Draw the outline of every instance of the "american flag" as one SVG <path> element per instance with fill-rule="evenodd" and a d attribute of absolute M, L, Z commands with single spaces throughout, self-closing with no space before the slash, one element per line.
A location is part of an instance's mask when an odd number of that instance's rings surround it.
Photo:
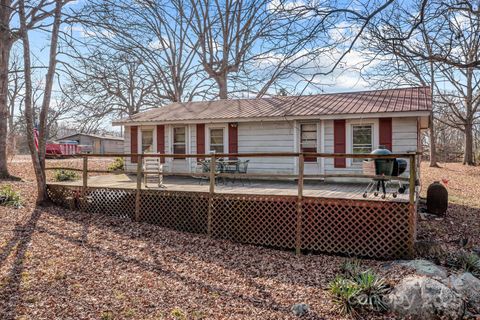
<path fill-rule="evenodd" d="M 35 146 L 38 152 L 38 143 L 39 135 L 38 130 L 36 125 L 34 128 L 34 140 Z"/>

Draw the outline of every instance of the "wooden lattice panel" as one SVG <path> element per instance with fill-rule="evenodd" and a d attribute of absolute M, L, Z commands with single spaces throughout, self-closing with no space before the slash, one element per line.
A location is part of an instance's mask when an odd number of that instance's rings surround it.
<path fill-rule="evenodd" d="M 81 210 L 143 221 L 176 230 L 204 234 L 208 234 L 208 216 L 211 212 L 211 237 L 234 241 L 287 249 L 294 249 L 297 235 L 297 197 L 291 196 L 228 194 L 214 194 L 211 198 L 209 193 L 156 190 L 141 190 L 139 211 L 136 215 L 136 190 L 115 188 L 86 188 L 84 198 L 81 187 L 49 185 L 47 190 L 52 202 L 65 207 L 75 206 Z M 407 257 L 412 254 L 415 234 L 415 208 L 404 202 L 308 198 L 302 200 L 301 226 L 299 235 L 301 249 L 318 252 L 338 253 L 347 255 L 380 258 L 396 258 Z"/>
<path fill-rule="evenodd" d="M 56 204 L 63 207 L 68 208 L 70 205 L 69 200 L 74 202 L 79 198 L 80 188 L 71 187 L 67 187 L 59 185 L 47 185 L 47 193 L 51 201 Z"/>
<path fill-rule="evenodd" d="M 93 213 L 101 213 L 122 218 L 126 218 L 133 219 L 135 210 L 135 190 L 129 189 L 94 188 L 87 188 L 85 201 L 78 201 L 78 206 L 80 210 Z"/>
<path fill-rule="evenodd" d="M 301 248 L 320 252 L 339 253 L 358 256 L 381 258 L 388 258 L 409 257 L 413 248 L 413 237 L 411 223 L 413 214 L 408 203 L 396 202 L 328 199 L 316 198 L 305 198 L 303 204 L 302 235 Z"/>
<path fill-rule="evenodd" d="M 158 190 L 141 190 L 140 213 L 139 219 L 146 222 L 181 231 L 196 233 L 207 233 L 207 224 L 209 197 L 209 193 L 183 192 L 174 192 Z"/>
<path fill-rule="evenodd" d="M 227 239 L 238 242 L 255 244 L 283 248 L 295 248 L 296 208 L 296 197 L 285 197 L 262 195 L 245 195 L 223 194 L 216 194 L 213 199 L 212 230 L 212 236 L 218 238 Z"/>

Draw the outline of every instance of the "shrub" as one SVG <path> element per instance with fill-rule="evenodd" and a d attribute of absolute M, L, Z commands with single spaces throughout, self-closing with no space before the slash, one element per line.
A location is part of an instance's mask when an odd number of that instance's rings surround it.
<path fill-rule="evenodd" d="M 333 297 L 333 302 L 338 305 L 340 311 L 344 314 L 357 315 L 357 308 L 359 307 L 357 299 L 359 296 L 360 290 L 357 284 L 351 280 L 345 278 L 341 276 L 337 276 L 329 285 L 329 290 Z"/>
<path fill-rule="evenodd" d="M 124 168 L 124 159 L 120 157 L 116 157 L 113 162 L 108 166 L 108 171 L 112 171 L 123 170 Z"/>
<path fill-rule="evenodd" d="M 451 266 L 461 269 L 466 272 L 471 272 L 474 276 L 479 277 L 480 275 L 480 257 L 476 254 L 472 252 L 460 251 L 455 255 L 451 258 L 450 263 Z"/>
<path fill-rule="evenodd" d="M 333 302 L 338 305 L 339 309 L 342 313 L 351 315 L 356 317 L 360 311 L 375 311 L 379 312 L 387 310 L 387 306 L 384 300 L 384 296 L 389 292 L 390 288 L 385 282 L 383 278 L 378 277 L 373 271 L 369 270 L 362 271 L 362 267 L 358 261 L 354 260 L 345 262 L 341 268 L 344 275 L 339 275 L 329 284 L 329 290 L 333 298 Z"/>
<path fill-rule="evenodd" d="M 375 311 L 383 311 L 387 310 L 387 306 L 382 298 L 388 293 L 389 289 L 384 280 L 385 279 L 380 278 L 374 273 L 370 270 L 361 273 L 357 276 L 356 281 L 361 293 L 359 299 L 360 304 Z"/>
<path fill-rule="evenodd" d="M 6 185 L 0 188 L 0 205 L 4 205 L 16 207 L 17 208 L 22 206 L 23 202 L 20 195 L 17 191 L 15 191 L 11 185 Z"/>
<path fill-rule="evenodd" d="M 59 170 L 55 170 L 54 173 L 53 177 L 55 181 L 70 181 L 75 180 L 79 177 L 78 176 L 75 172 L 70 170 L 65 170 L 61 169 Z"/>

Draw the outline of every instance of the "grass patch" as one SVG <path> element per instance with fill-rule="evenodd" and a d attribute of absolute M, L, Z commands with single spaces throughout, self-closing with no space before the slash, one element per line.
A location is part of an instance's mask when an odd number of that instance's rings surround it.
<path fill-rule="evenodd" d="M 21 197 L 19 192 L 15 191 L 11 185 L 5 185 L 0 188 L 0 205 L 9 206 L 11 206 L 17 208 L 21 207 L 23 205 L 23 201 Z"/>
<path fill-rule="evenodd" d="M 59 181 L 57 182 L 66 181 L 70 181 L 77 180 L 78 178 L 78 176 L 76 172 L 70 170 L 66 170 L 60 169 L 62 170 L 55 170 L 53 176 L 54 181 Z"/>

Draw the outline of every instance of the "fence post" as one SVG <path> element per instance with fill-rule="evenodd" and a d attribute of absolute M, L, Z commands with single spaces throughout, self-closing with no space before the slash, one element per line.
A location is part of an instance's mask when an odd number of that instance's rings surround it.
<path fill-rule="evenodd" d="M 143 160 L 141 155 L 140 154 L 137 158 L 137 183 L 136 188 L 135 209 L 135 218 L 134 216 L 135 221 L 139 222 L 140 220 L 140 212 L 141 196 L 141 192 L 142 172 L 142 166 Z"/>
<path fill-rule="evenodd" d="M 209 203 L 208 207 L 207 228 L 207 233 L 210 238 L 212 234 L 212 226 L 213 204 L 213 200 L 215 189 L 215 181 L 216 161 L 216 157 L 214 153 L 213 155 L 212 153 L 210 162 L 209 183 Z"/>
<path fill-rule="evenodd" d="M 411 154 L 410 159 L 409 188 L 409 222 L 410 238 L 410 245 L 409 252 L 410 258 L 414 257 L 415 253 L 416 229 L 417 220 L 416 215 L 415 201 L 416 173 L 416 156 Z"/>
<path fill-rule="evenodd" d="M 84 198 L 86 194 L 87 189 L 88 171 L 88 158 L 85 154 L 83 157 L 83 170 L 82 181 L 83 179 L 82 188 L 82 198 Z"/>
<path fill-rule="evenodd" d="M 303 153 L 300 153 L 298 161 L 299 165 L 298 172 L 298 193 L 297 204 L 296 227 L 296 238 L 295 243 L 296 251 L 296 255 L 301 255 L 301 247 L 302 225 L 302 221 L 303 199 L 304 175 L 304 157 Z"/>

